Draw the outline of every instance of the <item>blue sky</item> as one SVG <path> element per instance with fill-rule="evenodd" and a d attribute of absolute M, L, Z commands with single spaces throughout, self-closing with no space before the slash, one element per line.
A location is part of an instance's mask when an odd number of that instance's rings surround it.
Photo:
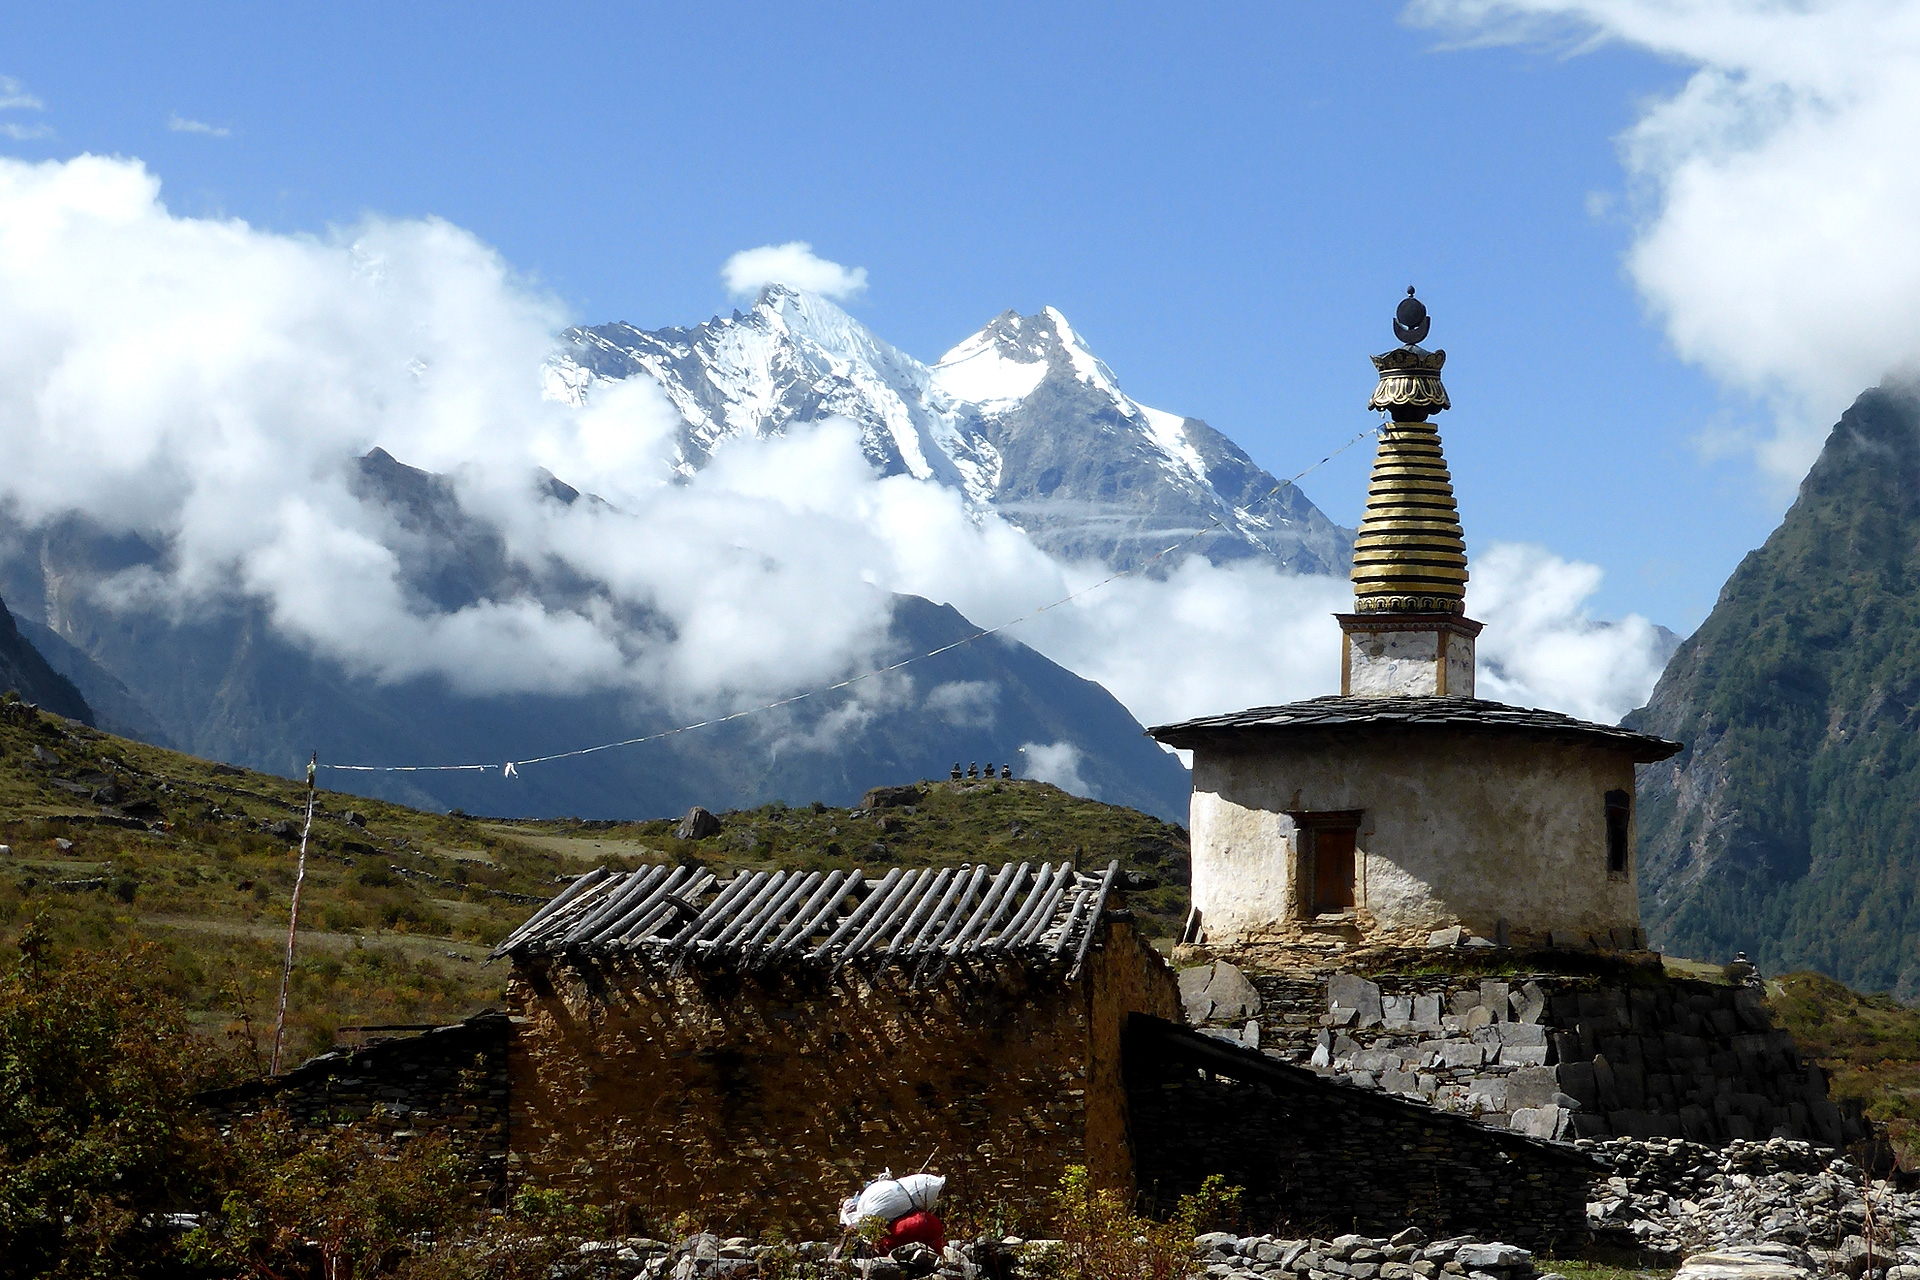
<path fill-rule="evenodd" d="M 1764 538 L 1791 497 L 1791 479 L 1739 447 L 1705 450 L 1702 439 L 1742 441 L 1768 431 L 1766 408 L 1676 357 L 1621 262 L 1637 231 L 1617 139 L 1653 101 L 1682 87 L 1693 67 L 1617 43 L 1574 58 L 1537 45 L 1449 48 L 1439 32 L 1406 24 L 1397 3 L 1296 4 L 1190 12 L 1147 6 L 694 6 L 528 10 L 509 6 L 16 7 L 0 64 L 42 108 L 8 113 L 19 134 L 0 150 L 27 160 L 94 152 L 142 158 L 159 177 L 175 214 L 233 216 L 274 231 L 316 231 L 372 213 L 438 216 L 474 232 L 586 322 L 690 324 L 730 305 L 717 271 L 728 254 L 755 245 L 803 238 L 825 257 L 868 269 L 871 288 L 849 308 L 889 341 L 929 360 L 1005 308 L 1061 307 L 1139 401 L 1208 419 L 1279 475 L 1297 470 L 1367 423 L 1368 354 L 1392 345 L 1385 317 L 1409 282 L 1431 305 L 1456 409 L 1442 421 L 1470 538 L 1533 541 L 1607 569 L 1595 609 L 1692 629 L 1741 555 Z M 1367 460 L 1357 449 L 1304 485 L 1337 520 L 1357 520 Z"/>

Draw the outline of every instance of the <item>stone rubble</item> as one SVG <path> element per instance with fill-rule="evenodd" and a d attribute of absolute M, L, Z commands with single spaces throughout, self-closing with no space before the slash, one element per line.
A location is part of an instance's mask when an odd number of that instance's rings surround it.
<path fill-rule="evenodd" d="M 1859 1277 L 1865 1272 L 1871 1234 L 1875 1273 L 1892 1268 L 1885 1280 L 1920 1280 L 1920 1193 L 1901 1190 L 1888 1180 L 1868 1180 L 1843 1153 L 1797 1141 L 1734 1142 L 1723 1149 L 1670 1139 L 1576 1142 L 1610 1166 L 1611 1174 L 1596 1180 L 1587 1213 L 1595 1245 L 1673 1264 L 1681 1259 L 1748 1246 L 1781 1246 L 1808 1255 L 1812 1274 Z M 1785 1255 L 1776 1253 L 1766 1265 L 1783 1267 Z M 1703 1269 L 1697 1280 L 1711 1280 Z"/>
<path fill-rule="evenodd" d="M 745 1238 L 695 1234 L 678 1243 L 639 1238 L 591 1242 L 581 1247 L 573 1261 L 555 1269 L 559 1280 L 794 1280 L 799 1277 L 844 1277 L 855 1280 L 1005 1280 L 1020 1273 L 1058 1241 L 1008 1239 L 949 1245 L 942 1255 L 923 1245 L 908 1245 L 878 1258 L 841 1258 L 832 1243 L 755 1244 Z M 1307 1280 L 1531 1280 L 1560 1280 L 1552 1275 L 1538 1276 L 1531 1251 L 1508 1244 L 1458 1237 L 1433 1241 L 1415 1227 L 1385 1239 L 1346 1233 L 1332 1238 L 1291 1239 L 1267 1235 L 1240 1237 L 1220 1231 L 1197 1237 L 1194 1274 L 1207 1280 L 1263 1280 L 1297 1276 Z"/>

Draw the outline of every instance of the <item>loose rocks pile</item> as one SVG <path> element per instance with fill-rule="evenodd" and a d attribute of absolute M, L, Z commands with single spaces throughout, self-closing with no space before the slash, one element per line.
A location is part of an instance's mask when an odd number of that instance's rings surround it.
<path fill-rule="evenodd" d="M 877 1259 L 842 1259 L 831 1244 L 763 1245 L 701 1233 L 676 1244 L 640 1238 L 590 1243 L 556 1273 L 570 1280 L 758 1280 L 845 1277 L 849 1280 L 984 1280 L 1021 1274 L 1059 1242 L 1014 1239 L 951 1245 L 940 1255 L 925 1246 L 909 1245 Z M 1209 1280 L 1254 1280 L 1259 1277 L 1302 1277 L 1306 1280 L 1508 1280 L 1536 1280 L 1532 1253 L 1516 1246 L 1461 1237 L 1431 1242 L 1419 1229 L 1410 1228 L 1388 1239 L 1345 1234 L 1329 1240 L 1210 1234 L 1196 1238 L 1197 1269 Z"/>
<path fill-rule="evenodd" d="M 1387 1239 L 1350 1234 L 1324 1239 L 1289 1240 L 1268 1236 L 1240 1238 L 1218 1232 L 1198 1238 L 1197 1243 L 1206 1248 L 1205 1273 L 1208 1280 L 1252 1280 L 1256 1277 L 1295 1275 L 1311 1280 L 1411 1280 L 1460 1275 L 1475 1280 L 1531 1280 L 1536 1274 L 1531 1251 L 1503 1243 L 1484 1243 L 1467 1236 L 1431 1242 L 1418 1228 L 1409 1228 Z"/>
<path fill-rule="evenodd" d="M 580 1247 L 573 1261 L 558 1268 L 555 1276 L 570 1280 L 790 1280 L 831 1277 L 864 1280 L 981 1280 L 990 1273 L 1005 1276 L 1012 1267 L 984 1268 L 973 1260 L 987 1253 L 1010 1261 L 1016 1254 L 1009 1246 L 990 1244 L 951 1245 L 941 1254 L 924 1245 L 906 1245 L 881 1258 L 842 1259 L 833 1243 L 756 1244 L 744 1237 L 724 1238 L 702 1232 L 675 1243 L 639 1237 L 588 1243 Z"/>
<path fill-rule="evenodd" d="M 1842 1153 L 1796 1141 L 1738 1142 L 1719 1149 L 1675 1140 L 1577 1142 L 1611 1166 L 1612 1175 L 1596 1181 L 1587 1216 L 1597 1244 L 1676 1262 L 1683 1256 L 1751 1244 L 1776 1244 L 1806 1250 L 1818 1274 L 1861 1276 L 1871 1252 L 1874 1270 L 1920 1265 L 1920 1195 L 1899 1190 L 1890 1182 L 1868 1180 Z"/>

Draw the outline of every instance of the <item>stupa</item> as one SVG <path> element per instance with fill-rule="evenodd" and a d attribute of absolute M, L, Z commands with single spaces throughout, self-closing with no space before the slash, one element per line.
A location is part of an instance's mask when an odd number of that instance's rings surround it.
<path fill-rule="evenodd" d="M 1399 346 L 1373 358 L 1378 380 L 1368 407 L 1385 413 L 1353 564 L 1354 610 L 1336 615 L 1342 632 L 1341 694 L 1195 719 L 1150 730 L 1159 741 L 1194 753 L 1190 817 L 1193 906 L 1182 941 L 1227 950 L 1271 943 L 1345 947 L 1358 942 L 1423 946 L 1438 938 L 1478 939 L 1489 945 L 1640 947 L 1633 788 L 1635 765 L 1670 758 L 1681 745 L 1624 729 L 1475 698 L 1475 645 L 1482 625 L 1465 615 L 1469 569 L 1464 534 L 1434 414 L 1452 407 L 1441 377 L 1447 353 L 1422 347 L 1432 319 L 1411 288 L 1392 319 Z"/>

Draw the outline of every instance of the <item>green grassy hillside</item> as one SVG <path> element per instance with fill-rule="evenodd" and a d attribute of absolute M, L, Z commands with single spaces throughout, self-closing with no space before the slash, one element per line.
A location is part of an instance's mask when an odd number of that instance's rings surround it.
<path fill-rule="evenodd" d="M 868 813 L 844 808 L 771 806 L 721 816 L 721 831 L 700 841 L 677 841 L 671 822 L 514 821 L 432 814 L 340 793 L 321 792 L 311 842 L 290 1014 L 290 1045 L 296 1056 L 328 1048 L 342 1026 L 447 1021 L 500 1001 L 505 967 L 483 964 L 487 950 L 574 875 L 594 865 L 697 859 L 710 867 L 868 867 L 1072 858 L 1087 866 L 1116 857 L 1167 886 L 1131 895 L 1152 930 L 1176 927 L 1185 906 L 1186 832 L 1139 812 L 1072 797 L 1047 784 L 1019 781 L 926 785 L 915 801 Z M 0 703 L 0 918 L 0 942 L 11 944 L 37 918 L 55 945 L 111 950 L 139 937 L 162 948 L 198 1027 L 264 1053 L 271 1033 L 304 800 L 303 785 L 107 735 L 14 702 Z"/>

